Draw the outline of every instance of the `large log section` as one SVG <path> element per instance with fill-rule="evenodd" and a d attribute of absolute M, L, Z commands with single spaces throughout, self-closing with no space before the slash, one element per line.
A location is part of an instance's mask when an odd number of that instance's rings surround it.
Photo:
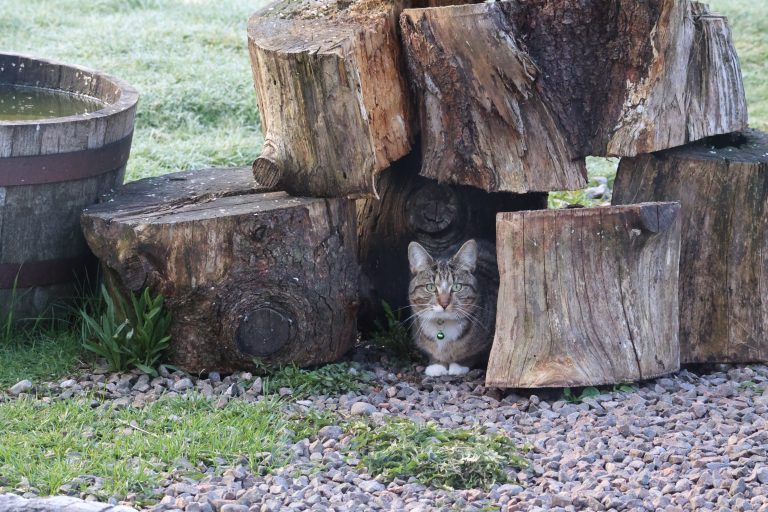
<path fill-rule="evenodd" d="M 358 281 L 354 202 L 344 199 L 317 199 L 293 198 L 282 192 L 257 193 L 250 168 L 216 169 L 172 174 L 130 183 L 111 201 L 86 210 L 81 220 L 88 244 L 102 262 L 118 292 L 137 292 L 147 285 L 155 293 L 162 292 L 173 316 L 171 362 L 192 373 L 212 370 L 229 371 L 253 367 L 254 357 L 271 364 L 292 363 L 307 365 L 333 361 L 342 355 L 355 340 Z"/>
<path fill-rule="evenodd" d="M 673 200 L 681 202 L 683 222 L 679 288 L 681 361 L 685 363 L 734 362 L 768 362 L 768 208 L 768 134 L 750 130 L 743 134 L 717 137 L 672 150 L 621 160 L 613 194 L 613 204 Z"/>
<path fill-rule="evenodd" d="M 709 12 L 706 6 L 686 0 L 593 0 L 517 0 L 440 8 L 406 9 L 401 16 L 402 36 L 411 79 L 417 89 L 423 153 L 422 175 L 447 183 L 471 185 L 490 191 L 528 192 L 579 188 L 585 184 L 584 155 L 630 156 L 678 146 L 692 140 L 746 128 L 746 107 L 739 65 L 724 17 Z"/>
<path fill-rule="evenodd" d="M 647 379 L 677 370 L 679 366 L 677 281 L 681 226 L 678 203 L 647 203 L 629 206 L 502 213 L 497 216 L 497 246 L 500 280 L 495 337 L 485 383 L 490 386 L 523 388 L 601 385 Z"/>
<path fill-rule="evenodd" d="M 397 27 L 398 16 L 404 7 L 438 6 L 469 2 L 458 0 L 279 0 L 253 15 L 248 22 L 248 41 L 255 87 L 258 95 L 262 126 L 265 135 L 263 150 L 253 167 L 256 180 L 271 188 L 277 187 L 297 196 L 330 197 L 374 194 L 375 175 L 409 152 L 418 129 L 414 124 Z"/>
<path fill-rule="evenodd" d="M 332 197 L 371 192 L 375 174 L 409 152 L 414 135 L 410 105 L 403 76 L 399 44 L 395 30 L 398 12 L 392 2 L 378 1 L 338 2 L 334 0 L 281 0 L 253 15 L 248 24 L 249 49 L 265 139 L 261 155 L 254 163 L 254 175 L 259 182 L 286 190 L 295 195 Z"/>

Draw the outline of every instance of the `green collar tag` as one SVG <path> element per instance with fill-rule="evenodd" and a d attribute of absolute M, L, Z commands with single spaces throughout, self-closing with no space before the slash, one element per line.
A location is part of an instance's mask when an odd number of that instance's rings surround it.
<path fill-rule="evenodd" d="M 436 334 L 436 338 L 439 340 L 443 340 L 445 336 L 442 330 L 438 330 Z"/>

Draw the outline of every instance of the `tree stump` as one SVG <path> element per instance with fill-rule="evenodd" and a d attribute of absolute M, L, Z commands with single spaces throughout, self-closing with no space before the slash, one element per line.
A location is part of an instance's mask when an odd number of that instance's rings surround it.
<path fill-rule="evenodd" d="M 583 157 L 589 155 L 630 156 L 678 146 L 692 140 L 745 128 L 747 119 L 745 98 L 739 65 L 724 17 L 709 12 L 706 6 L 686 0 L 602 0 L 590 2 L 555 0 L 515 1 L 404 10 L 400 20 L 407 63 L 417 94 L 423 157 L 422 175 L 444 182 L 471 185 L 490 191 L 545 191 L 580 188 L 586 184 Z"/>
<path fill-rule="evenodd" d="M 177 173 L 127 184 L 112 200 L 85 211 L 81 221 L 87 241 L 121 292 L 137 292 L 145 287 L 166 297 L 166 304 L 173 316 L 170 362 L 190 372 L 227 371 L 254 368 L 254 357 L 270 364 L 295 363 L 302 366 L 332 361 L 341 356 L 356 339 L 358 273 L 354 202 L 344 199 L 315 199 L 290 197 L 283 192 L 260 193 L 248 167 Z"/>
<path fill-rule="evenodd" d="M 362 268 L 360 327 L 365 331 L 372 329 L 375 319 L 382 317 L 381 300 L 386 301 L 396 310 L 408 307 L 407 291 L 410 275 L 407 248 L 410 241 L 417 241 L 434 256 L 451 256 L 468 238 L 495 241 L 495 217 L 498 212 L 505 211 L 542 209 L 547 207 L 547 194 L 487 193 L 474 187 L 444 185 L 418 175 L 420 163 L 415 154 L 396 163 L 392 169 L 380 174 L 378 185 L 380 199 L 371 198 L 358 201 L 359 260 Z"/>
<path fill-rule="evenodd" d="M 497 248 L 500 279 L 495 337 L 485 381 L 488 386 L 522 388 L 603 385 L 651 378 L 677 370 L 679 366 L 677 281 L 681 223 L 678 203 L 648 203 L 616 207 L 553 210 L 499 214 L 497 225 Z"/>
<path fill-rule="evenodd" d="M 768 361 L 768 252 L 768 134 L 749 129 L 745 133 L 718 137 L 659 153 L 621 160 L 614 189 L 613 204 L 621 204 L 642 201 L 680 200 L 682 207 L 682 246 L 679 283 L 681 363 L 740 363 Z"/>
<path fill-rule="evenodd" d="M 331 197 L 373 194 L 374 175 L 409 152 L 415 135 L 407 86 L 401 71 L 402 61 L 396 29 L 398 11 L 397 4 L 383 0 L 339 2 L 335 0 L 280 0 L 254 14 L 248 22 L 248 40 L 254 80 L 257 92 L 265 141 L 261 155 L 254 163 L 253 170 L 257 181 L 299 195 Z"/>

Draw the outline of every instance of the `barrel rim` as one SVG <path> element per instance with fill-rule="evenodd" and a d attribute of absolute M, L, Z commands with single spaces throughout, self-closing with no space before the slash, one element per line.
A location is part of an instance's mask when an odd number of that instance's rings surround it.
<path fill-rule="evenodd" d="M 13 52 L 0 51 L 0 62 L 6 59 L 15 59 L 54 66 L 68 68 L 97 77 L 112 83 L 119 90 L 119 97 L 114 101 L 109 103 L 101 109 L 85 114 L 30 120 L 6 121 L 0 120 L 0 126 L 27 126 L 69 124 L 76 122 L 88 121 L 101 118 L 110 117 L 135 108 L 138 102 L 139 96 L 138 90 L 127 82 L 110 74 L 80 65 L 66 63 L 33 55 Z M 97 98 L 103 102 L 102 98 Z"/>

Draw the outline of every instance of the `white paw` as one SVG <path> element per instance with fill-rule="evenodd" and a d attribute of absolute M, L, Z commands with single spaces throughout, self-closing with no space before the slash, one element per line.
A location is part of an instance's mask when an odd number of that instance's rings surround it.
<path fill-rule="evenodd" d="M 464 375 L 468 373 L 470 369 L 468 367 L 462 366 L 456 363 L 451 363 L 447 373 L 450 375 Z"/>
<path fill-rule="evenodd" d="M 444 365 L 440 364 L 433 364 L 426 367 L 425 372 L 426 376 L 435 377 L 446 375 L 450 372 L 448 370 Z"/>

